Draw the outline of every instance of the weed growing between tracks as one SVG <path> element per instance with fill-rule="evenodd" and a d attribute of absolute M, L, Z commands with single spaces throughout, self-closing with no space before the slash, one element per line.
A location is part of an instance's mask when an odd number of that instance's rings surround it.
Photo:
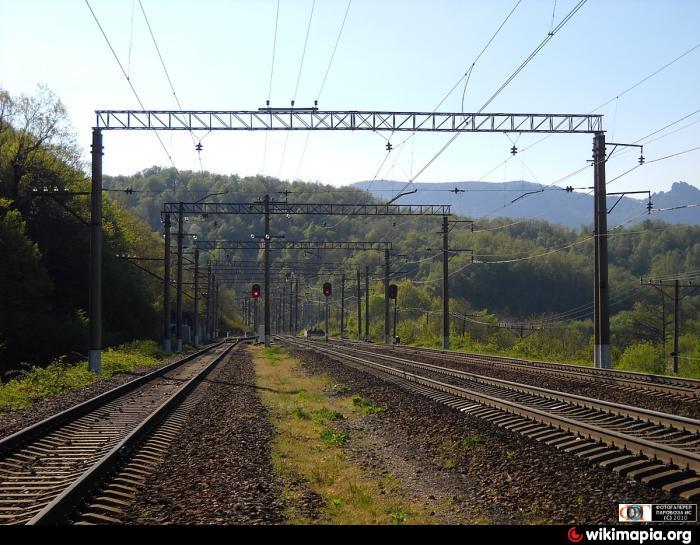
<path fill-rule="evenodd" d="M 347 458 L 343 448 L 354 440 L 344 425 L 349 420 L 365 418 L 379 418 L 383 409 L 360 397 L 347 395 L 348 388 L 336 384 L 326 375 L 305 375 L 298 361 L 279 349 L 275 351 L 253 348 L 257 384 L 264 404 L 268 407 L 277 435 L 274 443 L 272 458 L 275 471 L 284 483 L 284 499 L 287 506 L 287 522 L 295 524 L 307 524 L 316 522 L 338 524 L 415 524 L 435 522 L 427 513 L 424 506 L 410 499 L 407 489 L 390 474 L 378 479 Z"/>
<path fill-rule="evenodd" d="M 110 348 L 103 353 L 102 362 L 103 369 L 101 375 L 96 375 L 88 370 L 86 361 L 68 365 L 61 357 L 45 367 L 30 366 L 25 364 L 23 368 L 12 373 L 8 381 L 0 385 L 0 414 L 25 408 L 42 399 L 59 395 L 73 388 L 89 385 L 98 380 L 120 373 L 130 372 L 140 367 L 154 366 L 162 362 L 164 354 L 154 341 L 136 341 L 119 346 L 114 349 Z"/>

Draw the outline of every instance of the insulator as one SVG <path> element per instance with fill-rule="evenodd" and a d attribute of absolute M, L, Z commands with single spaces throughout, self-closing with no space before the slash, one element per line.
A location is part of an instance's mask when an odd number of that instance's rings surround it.
<path fill-rule="evenodd" d="M 391 143 L 389 142 L 387 142 L 386 145 L 386 150 L 388 151 L 392 151 L 393 147 Z"/>
<path fill-rule="evenodd" d="M 201 142 L 198 142 L 195 147 L 195 148 L 197 152 L 201 152 L 203 149 L 203 144 L 202 146 Z"/>
<path fill-rule="evenodd" d="M 514 144 L 510 151 L 512 155 L 516 155 L 518 151 L 518 149 Z"/>
<path fill-rule="evenodd" d="M 642 165 L 644 164 L 645 160 L 644 156 L 642 155 L 640 155 L 639 160 L 639 164 Z"/>

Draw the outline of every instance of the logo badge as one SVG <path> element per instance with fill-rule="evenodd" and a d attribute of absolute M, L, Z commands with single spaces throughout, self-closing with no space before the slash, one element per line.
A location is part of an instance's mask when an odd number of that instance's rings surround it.
<path fill-rule="evenodd" d="M 573 543 L 578 543 L 582 541 L 583 539 L 583 535 L 578 533 L 576 529 L 576 527 L 571 527 L 568 532 L 567 535 L 568 539 Z"/>

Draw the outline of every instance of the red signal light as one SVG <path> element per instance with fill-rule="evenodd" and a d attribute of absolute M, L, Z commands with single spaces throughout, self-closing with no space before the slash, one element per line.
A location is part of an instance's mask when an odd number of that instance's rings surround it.
<path fill-rule="evenodd" d="M 328 297 L 332 295 L 332 288 L 331 283 L 327 282 L 323 284 L 323 292 L 324 296 Z"/>
<path fill-rule="evenodd" d="M 258 284 L 254 284 L 252 287 L 252 297 L 257 299 L 258 298 L 260 297 L 261 292 L 260 285 Z"/>

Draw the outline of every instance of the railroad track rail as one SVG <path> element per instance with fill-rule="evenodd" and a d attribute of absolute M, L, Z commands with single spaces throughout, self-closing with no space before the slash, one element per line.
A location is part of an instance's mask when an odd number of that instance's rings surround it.
<path fill-rule="evenodd" d="M 692 500 L 700 497 L 700 420 L 678 416 L 479 375 L 387 354 L 368 345 L 364 347 L 304 341 L 292 338 L 279 338 L 283 342 L 299 348 L 309 349 L 401 385 L 465 412 L 487 419 L 500 426 L 523 434 L 584 458 L 626 476 Z"/>
<path fill-rule="evenodd" d="M 645 391 L 658 397 L 697 402 L 700 410 L 700 380 L 611 369 L 600 369 L 569 364 L 538 361 L 498 356 L 420 347 L 411 347 L 403 345 L 395 345 L 391 347 L 346 339 L 333 339 L 333 343 L 340 343 L 350 346 L 370 346 L 380 351 L 426 356 L 450 362 L 521 371 L 571 380 L 580 383 L 600 382 L 610 388 L 629 391 Z"/>
<path fill-rule="evenodd" d="M 237 341 L 233 343 L 219 343 L 180 359 L 168 365 L 0 440 L 0 524 L 27 524 L 60 523 L 108 476 L 125 460 L 128 452 L 141 442 L 236 345 Z"/>

